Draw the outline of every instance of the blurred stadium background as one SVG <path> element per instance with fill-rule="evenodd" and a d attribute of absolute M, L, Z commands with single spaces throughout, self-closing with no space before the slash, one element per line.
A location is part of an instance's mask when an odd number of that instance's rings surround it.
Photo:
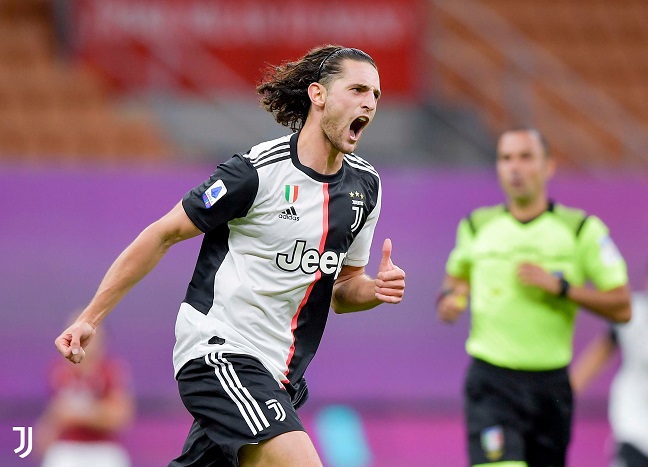
<path fill-rule="evenodd" d="M 402 305 L 349 316 L 332 316 L 319 353 L 307 374 L 312 396 L 302 415 L 329 466 L 465 466 L 461 409 L 461 380 L 467 361 L 463 348 L 469 320 L 447 327 L 436 322 L 432 304 L 459 218 L 478 205 L 501 201 L 493 171 L 495 135 L 512 124 L 535 124 L 545 133 L 562 168 L 551 186 L 552 197 L 603 217 L 629 264 L 632 285 L 639 288 L 648 257 L 648 151 L 648 4 L 643 0 L 359 0 L 354 2 L 183 0 L 0 0 L 0 308 L 4 316 L 0 332 L 1 386 L 0 465 L 37 465 L 35 454 L 19 460 L 13 450 L 19 442 L 12 426 L 32 426 L 47 401 L 46 370 L 56 355 L 52 342 L 73 310 L 87 303 L 111 261 L 143 227 L 167 211 L 186 191 L 204 180 L 218 163 L 260 141 L 287 133 L 258 107 L 254 88 L 266 64 L 297 58 L 317 44 L 335 43 L 362 48 L 373 56 L 380 67 L 383 95 L 375 121 L 358 150 L 382 172 L 385 200 L 369 271 L 375 271 L 381 240 L 388 235 L 394 241 L 394 260 L 408 272 L 408 293 Z M 137 467 L 162 466 L 179 452 L 190 423 L 178 397 L 171 366 L 174 318 L 200 246 L 198 239 L 175 247 L 107 320 L 111 351 L 130 362 L 138 404 L 138 420 L 123 437 Z M 576 467 L 606 466 L 610 445 L 605 409 L 612 367 L 578 403 L 569 465 Z M 582 313 L 576 335 L 576 350 L 605 327 L 603 322 Z M 329 427 L 354 433 L 348 451 Z"/>

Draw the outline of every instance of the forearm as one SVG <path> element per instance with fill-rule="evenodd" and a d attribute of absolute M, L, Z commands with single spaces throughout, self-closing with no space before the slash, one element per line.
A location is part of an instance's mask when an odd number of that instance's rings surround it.
<path fill-rule="evenodd" d="M 629 289 L 625 286 L 620 287 L 607 291 L 601 291 L 585 286 L 570 286 L 568 291 L 566 297 L 581 306 L 613 322 L 628 322 L 631 316 L 631 302 Z"/>
<path fill-rule="evenodd" d="M 467 298 L 469 294 L 470 286 L 467 280 L 451 276 L 447 274 L 443 281 L 441 289 L 438 294 L 435 302 L 437 315 L 441 320 L 447 323 L 452 323 L 456 321 L 466 308 L 467 304 Z"/>
<path fill-rule="evenodd" d="M 172 245 L 180 241 L 199 235 L 201 232 L 188 217 L 181 203 L 177 203 L 171 211 L 148 227 L 122 252 L 109 269 L 90 303 L 73 323 L 55 339 L 55 344 L 60 353 L 73 363 L 80 363 L 85 355 L 84 347 L 93 339 L 96 327 L 120 301 L 128 291 L 153 269 Z"/>
<path fill-rule="evenodd" d="M 470 285 L 468 280 L 452 276 L 446 274 L 442 283 L 441 292 L 451 292 L 454 294 L 467 296 L 470 291 Z"/>
<path fill-rule="evenodd" d="M 523 263 L 518 266 L 517 273 L 522 284 L 538 287 L 553 295 L 566 298 L 602 317 L 615 322 L 625 322 L 629 320 L 631 315 L 631 305 L 630 292 L 627 284 L 610 290 L 599 290 L 586 286 L 575 286 L 564 280 L 549 273 L 540 266 L 530 263 Z"/>
<path fill-rule="evenodd" d="M 104 277 L 93 299 L 80 316 L 77 321 L 85 321 L 96 327 L 122 299 L 130 289 L 146 276 L 158 263 L 174 242 L 173 238 L 161 234 L 154 223 L 145 229 L 118 257 L 111 266 Z"/>
<path fill-rule="evenodd" d="M 570 379 L 573 390 L 576 394 L 580 394 L 589 384 L 603 369 L 614 353 L 615 345 L 613 341 L 608 337 L 602 336 L 591 342 L 573 364 L 570 370 Z"/>
<path fill-rule="evenodd" d="M 331 306 L 336 313 L 345 313 L 361 311 L 375 307 L 383 302 L 376 297 L 376 287 L 375 280 L 365 274 L 361 274 L 336 283 L 334 286 L 332 295 Z"/>

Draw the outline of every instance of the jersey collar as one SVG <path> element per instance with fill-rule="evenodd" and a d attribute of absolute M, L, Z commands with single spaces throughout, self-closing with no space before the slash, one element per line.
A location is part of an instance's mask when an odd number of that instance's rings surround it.
<path fill-rule="evenodd" d="M 511 214 L 511 217 L 516 221 L 521 224 L 528 224 L 532 222 L 542 216 L 544 213 L 549 212 L 553 213 L 555 208 L 555 204 L 553 200 L 549 199 L 548 199 L 547 203 L 547 207 L 545 211 L 542 212 L 538 215 L 532 218 L 522 221 L 516 218 Z M 504 204 L 504 210 L 510 214 L 510 212 L 508 208 L 508 205 Z"/>
<path fill-rule="evenodd" d="M 339 171 L 333 174 L 322 174 L 302 164 L 299 160 L 297 152 L 297 144 L 300 132 L 295 132 L 290 139 L 290 154 L 293 165 L 298 169 L 314 180 L 324 183 L 331 183 L 340 180 L 343 175 L 345 166 L 344 161 Z"/>

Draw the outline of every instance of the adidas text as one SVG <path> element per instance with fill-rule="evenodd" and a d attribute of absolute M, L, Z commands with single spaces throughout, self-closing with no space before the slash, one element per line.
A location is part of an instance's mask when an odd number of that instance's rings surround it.
<path fill-rule="evenodd" d="M 291 207 L 285 210 L 281 213 L 280 213 L 278 217 L 282 219 L 285 219 L 295 221 L 299 221 L 299 217 L 293 205 Z"/>

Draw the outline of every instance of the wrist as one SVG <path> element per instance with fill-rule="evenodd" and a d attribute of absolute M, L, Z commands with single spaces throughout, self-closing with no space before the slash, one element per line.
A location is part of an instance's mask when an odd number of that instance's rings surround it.
<path fill-rule="evenodd" d="M 571 286 L 569 282 L 563 277 L 557 279 L 559 279 L 559 286 L 557 296 L 561 298 L 568 298 L 568 294 Z"/>
<path fill-rule="evenodd" d="M 438 306 L 438 305 L 445 297 L 454 293 L 454 289 L 450 288 L 444 288 L 440 290 L 440 291 L 437 295 L 436 299 L 435 300 L 435 305 Z"/>

